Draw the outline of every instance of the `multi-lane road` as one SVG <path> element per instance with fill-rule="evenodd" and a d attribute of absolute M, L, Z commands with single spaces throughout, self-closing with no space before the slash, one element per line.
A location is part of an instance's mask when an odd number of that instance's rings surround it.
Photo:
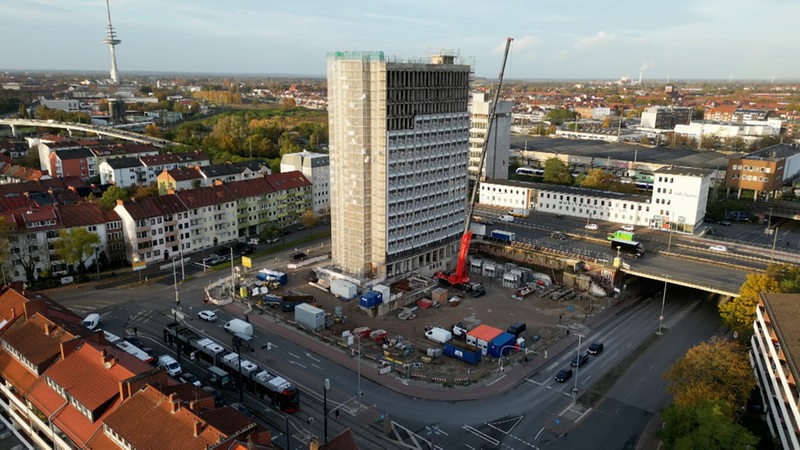
<path fill-rule="evenodd" d="M 439 448 L 621 448 L 642 430 L 644 424 L 667 402 L 661 372 L 688 349 L 721 329 L 714 305 L 700 292 L 669 286 L 664 307 L 664 336 L 655 337 L 661 305 L 661 295 L 606 311 L 607 319 L 588 323 L 581 332 L 581 352 L 593 340 L 603 340 L 605 351 L 577 370 L 577 375 L 565 383 L 557 383 L 552 376 L 567 365 L 578 349 L 575 331 L 564 343 L 536 356 L 530 364 L 499 373 L 475 387 L 443 388 L 378 376 L 375 365 L 347 356 L 342 350 L 317 342 L 278 323 L 268 316 L 250 316 L 257 330 L 253 360 L 280 373 L 299 385 L 302 391 L 301 412 L 288 418 L 294 447 L 314 436 L 323 438 L 323 379 L 328 378 L 332 386 L 327 395 L 330 410 L 340 412 L 329 414 L 329 437 L 350 426 L 363 448 L 430 448 L 431 444 Z M 161 327 L 170 321 L 175 297 L 171 276 L 162 283 L 100 290 L 65 290 L 49 294 L 78 313 L 100 312 L 104 328 L 119 335 L 135 326 L 142 341 L 160 352 L 172 351 L 163 344 Z M 199 273 L 178 287 L 182 311 L 192 318 L 202 308 L 202 286 L 223 277 L 219 272 Z M 215 324 L 186 319 L 185 324 L 230 347 L 230 339 L 220 326 L 232 317 L 241 317 L 241 309 L 233 305 L 216 311 L 221 319 Z M 272 424 L 281 443 L 285 438 L 286 416 L 246 395 L 244 401 Z M 429 397 L 443 397 L 456 390 L 460 399 L 477 387 L 484 394 L 497 386 L 498 393 L 478 399 L 452 401 L 422 400 Z M 586 405 L 585 394 L 609 383 L 620 376 L 601 403 Z M 284 264 L 286 255 L 265 259 L 261 264 Z M 197 375 L 203 375 L 202 367 L 194 367 L 184 358 L 183 363 Z M 231 401 L 238 400 L 238 391 L 229 391 Z M 513 374 L 519 377 L 518 383 L 508 384 Z M 411 395 L 398 393 L 393 387 L 402 388 Z M 426 396 L 429 389 L 440 391 Z M 269 350 L 260 348 L 269 342 Z M 578 402 L 574 403 L 576 387 Z M 626 420 L 611 420 L 616 416 Z"/>

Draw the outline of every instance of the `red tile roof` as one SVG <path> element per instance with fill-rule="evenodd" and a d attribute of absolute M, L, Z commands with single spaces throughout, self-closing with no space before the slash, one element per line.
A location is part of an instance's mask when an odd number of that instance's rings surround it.
<path fill-rule="evenodd" d="M 251 179 L 231 182 L 223 185 L 231 194 L 234 198 L 238 199 L 250 197 L 266 195 L 275 191 L 271 184 L 267 182 L 266 178 L 261 177 Z"/>
<path fill-rule="evenodd" d="M 20 395 L 27 397 L 39 379 L 37 375 L 28 370 L 27 368 L 12 357 L 7 352 L 3 351 L 0 354 L 0 376 L 14 387 Z"/>
<path fill-rule="evenodd" d="M 150 166 L 169 164 L 177 164 L 179 160 L 174 154 L 168 153 L 167 154 L 149 155 L 144 155 L 140 157 L 140 161 L 144 164 Z"/>
<path fill-rule="evenodd" d="M 236 200 L 230 192 L 222 186 L 211 186 L 209 187 L 201 187 L 196 189 L 181 191 L 174 194 L 185 204 L 188 209 L 199 208 L 199 207 L 217 205 L 226 202 L 233 202 Z"/>
<path fill-rule="evenodd" d="M 106 223 L 106 219 L 100 207 L 95 203 L 80 203 L 74 204 L 64 205 L 58 208 L 58 212 L 61 218 L 62 223 L 65 228 L 77 227 L 102 224 Z"/>
<path fill-rule="evenodd" d="M 190 410 L 181 406 L 178 399 L 164 395 L 151 386 L 146 386 L 128 399 L 115 411 L 109 414 L 103 421 L 116 435 L 134 448 L 142 450 L 150 449 L 205 450 L 226 438 L 225 434 L 199 417 Z M 234 410 L 229 414 L 241 414 Z"/>
<path fill-rule="evenodd" d="M 299 171 L 290 171 L 292 172 L 287 172 L 272 174 L 265 177 L 265 178 L 276 191 L 288 190 L 294 188 L 309 186 L 311 185 L 310 181 Z"/>
<path fill-rule="evenodd" d="M 195 179 L 201 179 L 202 176 L 198 170 L 194 167 L 180 167 L 174 169 L 168 170 L 168 174 L 173 180 L 178 181 L 183 181 Z"/>
<path fill-rule="evenodd" d="M 60 327 L 40 314 L 35 314 L 27 319 L 21 318 L 10 325 L 3 333 L 0 340 L 10 347 L 39 370 L 43 370 L 61 354 L 60 344 L 73 339 L 77 336 Z"/>
<path fill-rule="evenodd" d="M 124 202 L 123 206 L 133 220 L 137 220 L 175 214 L 188 210 L 176 195 L 164 195 L 155 197 L 148 197 Z"/>

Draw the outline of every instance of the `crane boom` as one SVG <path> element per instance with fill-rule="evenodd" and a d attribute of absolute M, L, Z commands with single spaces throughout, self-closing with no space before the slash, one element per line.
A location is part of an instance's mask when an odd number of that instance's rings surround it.
<path fill-rule="evenodd" d="M 461 244 L 455 272 L 451 274 L 439 273 L 436 274 L 440 281 L 450 285 L 464 287 L 469 285 L 470 281 L 466 268 L 466 263 L 469 247 L 473 233 L 470 229 L 470 225 L 472 217 L 481 175 L 484 166 L 486 155 L 486 151 L 493 129 L 495 119 L 495 115 L 503 80 L 506 63 L 511 43 L 514 39 L 509 37 L 506 42 L 502 63 L 495 92 L 488 119 L 488 127 L 481 154 L 476 180 L 473 187 L 467 207 L 467 212 L 464 232 L 461 239 Z"/>

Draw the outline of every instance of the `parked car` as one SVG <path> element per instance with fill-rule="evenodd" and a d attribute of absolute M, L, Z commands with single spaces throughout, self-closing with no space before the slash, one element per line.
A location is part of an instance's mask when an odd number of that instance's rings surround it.
<path fill-rule="evenodd" d="M 179 380 L 184 383 L 191 384 L 192 384 L 197 387 L 201 387 L 202 384 L 199 378 L 193 374 L 187 372 L 183 372 L 179 377 Z"/>
<path fill-rule="evenodd" d="M 604 350 L 604 344 L 601 342 L 594 342 L 588 347 L 587 351 L 589 354 L 596 355 L 600 353 Z"/>
<path fill-rule="evenodd" d="M 88 315 L 82 322 L 83 326 L 84 326 L 90 330 L 93 330 L 99 326 L 100 322 L 100 315 L 96 313 L 92 313 Z"/>
<path fill-rule="evenodd" d="M 565 233 L 561 232 L 552 232 L 550 236 L 552 238 L 562 240 L 566 240 L 568 237 Z"/>
<path fill-rule="evenodd" d="M 300 261 L 304 260 L 307 256 L 307 254 L 303 252 L 298 252 L 291 255 L 291 258 L 295 261 Z"/>
<path fill-rule="evenodd" d="M 215 322 L 218 318 L 215 312 L 210 310 L 202 310 L 196 315 L 201 319 L 210 322 Z"/>
<path fill-rule="evenodd" d="M 633 232 L 634 230 L 634 226 L 632 225 L 628 225 L 626 224 L 621 227 L 622 230 L 625 231 Z"/>
<path fill-rule="evenodd" d="M 572 377 L 573 373 L 572 369 L 562 369 L 554 377 L 555 381 L 562 383 L 567 381 L 568 380 Z"/>
<path fill-rule="evenodd" d="M 577 355 L 573 358 L 570 364 L 573 367 L 580 367 L 584 365 L 589 359 L 589 354 L 587 353 L 582 353 L 584 354 Z"/>
<path fill-rule="evenodd" d="M 203 386 L 202 389 L 210 394 L 214 399 L 216 406 L 222 406 L 224 403 L 224 395 L 218 390 L 211 386 Z"/>
<path fill-rule="evenodd" d="M 720 245 L 711 245 L 710 247 L 709 245 L 709 250 L 721 252 L 726 252 L 727 250 L 728 249 L 724 246 Z"/>
<path fill-rule="evenodd" d="M 594 223 L 590 223 L 586 225 L 585 224 L 585 229 L 590 230 L 598 230 L 598 225 Z"/>

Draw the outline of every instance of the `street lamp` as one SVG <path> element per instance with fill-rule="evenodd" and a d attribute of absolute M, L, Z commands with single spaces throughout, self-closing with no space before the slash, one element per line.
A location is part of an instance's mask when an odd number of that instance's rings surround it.
<path fill-rule="evenodd" d="M 95 254 L 95 258 L 94 260 L 97 270 L 97 279 L 99 280 L 100 279 L 100 275 L 99 256 L 99 245 L 98 245 L 94 247 Z"/>
<path fill-rule="evenodd" d="M 330 380 L 327 378 L 325 378 L 323 388 L 323 403 L 324 425 L 324 443 L 328 443 L 328 410 L 327 397 L 327 393 L 330 388 Z"/>
<path fill-rule="evenodd" d="M 578 340 L 576 358 L 575 363 L 576 361 L 575 379 L 574 383 L 573 396 L 573 401 L 576 401 L 577 397 L 578 389 L 578 376 L 579 368 L 581 364 L 581 355 L 580 350 L 581 344 L 581 340 L 584 336 L 580 334 L 577 334 Z"/>
<path fill-rule="evenodd" d="M 664 287 L 662 296 L 661 311 L 661 312 L 659 316 L 659 326 L 658 331 L 655 333 L 660 336 L 663 334 L 662 329 L 663 322 L 664 316 L 664 310 L 666 294 L 667 286 L 668 282 L 668 278 L 664 280 Z"/>

